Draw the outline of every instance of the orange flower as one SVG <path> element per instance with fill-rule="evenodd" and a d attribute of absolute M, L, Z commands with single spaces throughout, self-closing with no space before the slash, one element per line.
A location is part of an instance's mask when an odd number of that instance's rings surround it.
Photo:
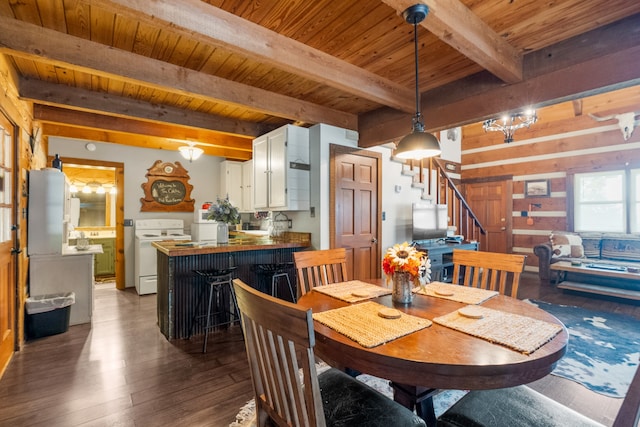
<path fill-rule="evenodd" d="M 387 278 L 387 282 L 391 281 L 394 273 L 401 272 L 409 273 L 413 281 L 417 284 L 423 285 L 429 282 L 430 278 L 430 261 L 424 252 L 418 250 L 413 246 L 404 241 L 402 244 L 397 244 L 387 250 L 382 263 L 383 270 Z"/>

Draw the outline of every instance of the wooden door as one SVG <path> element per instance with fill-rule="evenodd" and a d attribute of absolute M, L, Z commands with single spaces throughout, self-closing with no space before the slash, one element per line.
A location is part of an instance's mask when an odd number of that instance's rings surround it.
<path fill-rule="evenodd" d="M 2 153 L 0 164 L 0 210 L 1 214 L 0 229 L 0 376 L 10 360 L 16 345 L 16 289 L 17 285 L 15 280 L 16 262 L 13 252 L 13 248 L 18 246 L 14 242 L 16 237 L 12 227 L 15 223 L 15 214 L 13 206 L 14 190 L 14 127 L 4 115 L 0 114 L 0 153 Z"/>
<path fill-rule="evenodd" d="M 330 188 L 331 210 L 332 214 L 330 219 L 331 247 L 344 247 L 347 252 L 347 272 L 350 280 L 360 279 L 379 278 L 381 269 L 380 242 L 381 217 L 381 154 L 341 146 L 331 145 Z"/>
<path fill-rule="evenodd" d="M 465 184 L 466 198 L 472 210 L 478 217 L 481 223 L 487 232 L 486 236 L 481 236 L 480 241 L 480 250 L 492 252 L 509 253 L 511 250 L 511 208 L 507 205 L 511 198 L 511 180 L 501 180 L 497 181 Z"/>

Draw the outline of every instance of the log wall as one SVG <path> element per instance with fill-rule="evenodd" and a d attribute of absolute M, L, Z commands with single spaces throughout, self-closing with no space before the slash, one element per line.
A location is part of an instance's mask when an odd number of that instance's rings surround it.
<path fill-rule="evenodd" d="M 567 102 L 537 110 L 538 121 L 530 127 L 516 130 L 514 143 L 504 144 L 502 132 L 484 132 L 481 122 L 463 128 L 462 151 L 462 181 L 479 180 L 495 177 L 511 177 L 513 184 L 513 196 L 510 204 L 512 219 L 512 252 L 527 254 L 527 270 L 537 271 L 538 261 L 532 250 L 535 245 L 547 241 L 552 230 L 568 230 L 567 175 L 573 173 L 632 167 L 640 167 L 640 129 L 636 128 L 630 139 L 625 141 L 616 120 L 597 121 L 588 115 L 593 114 L 601 117 L 635 111 L 640 115 L 640 86 L 585 98 L 580 101 Z M 524 197 L 525 181 L 549 179 L 551 193 L 549 197 Z M 540 204 L 540 208 L 534 207 L 529 217 L 533 218 L 533 225 L 527 224 L 527 219 L 521 212 L 529 210 L 529 204 Z"/>

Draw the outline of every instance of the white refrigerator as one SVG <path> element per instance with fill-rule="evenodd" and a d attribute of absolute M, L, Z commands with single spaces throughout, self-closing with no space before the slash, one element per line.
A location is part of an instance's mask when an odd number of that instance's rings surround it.
<path fill-rule="evenodd" d="M 57 169 L 32 170 L 29 174 L 28 228 L 27 252 L 30 258 L 29 275 L 29 296 L 36 296 L 74 291 L 75 301 L 70 310 L 70 325 L 90 323 L 93 305 L 93 254 L 102 252 L 102 245 L 92 245 L 86 250 L 79 252 L 75 246 L 68 247 L 69 204 L 70 200 L 69 186 L 64 173 Z"/>

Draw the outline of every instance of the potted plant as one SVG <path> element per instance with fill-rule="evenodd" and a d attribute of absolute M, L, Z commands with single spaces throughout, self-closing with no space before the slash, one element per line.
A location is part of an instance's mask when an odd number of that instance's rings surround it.
<path fill-rule="evenodd" d="M 207 218 L 215 220 L 218 224 L 217 233 L 217 243 L 220 244 L 228 243 L 229 229 L 229 224 L 240 224 L 240 215 L 238 209 L 231 204 L 227 195 L 224 199 L 216 198 L 216 203 L 209 206 Z"/>

